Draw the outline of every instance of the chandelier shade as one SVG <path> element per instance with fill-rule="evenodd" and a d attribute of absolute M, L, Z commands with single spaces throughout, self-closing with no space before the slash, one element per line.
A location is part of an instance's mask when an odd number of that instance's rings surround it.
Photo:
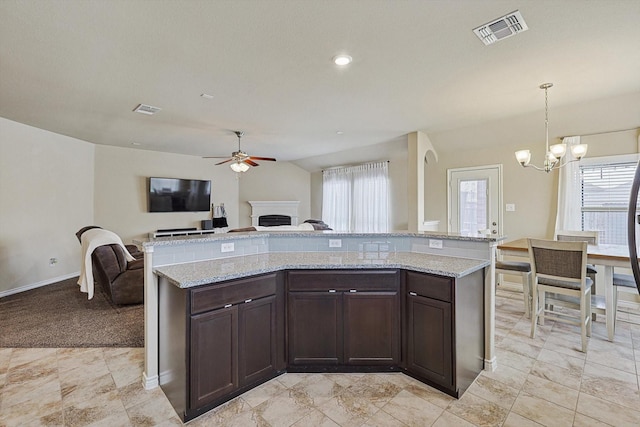
<path fill-rule="evenodd" d="M 516 161 L 523 167 L 532 167 L 538 170 L 549 173 L 551 170 L 560 168 L 571 162 L 578 161 L 587 154 L 587 144 L 579 144 L 571 145 L 570 149 L 573 159 L 561 163 L 567 152 L 567 144 L 562 143 L 549 146 L 549 135 L 548 102 L 548 89 L 552 87 L 554 83 L 545 83 L 540 85 L 540 89 L 544 89 L 545 93 L 545 144 L 546 149 L 544 163 L 541 167 L 530 163 L 531 159 L 531 151 L 527 149 L 523 150 L 519 150 L 515 152 Z"/>

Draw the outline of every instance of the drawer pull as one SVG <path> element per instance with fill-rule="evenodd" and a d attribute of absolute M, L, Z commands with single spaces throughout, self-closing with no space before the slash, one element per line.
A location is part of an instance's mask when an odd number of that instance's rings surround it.
<path fill-rule="evenodd" d="M 252 301 L 252 299 L 248 299 L 243 302 L 248 303 Z"/>
<path fill-rule="evenodd" d="M 335 289 L 331 289 L 327 292 L 331 293 L 335 293 L 337 291 Z"/>
<path fill-rule="evenodd" d="M 227 304 L 223 307 L 226 308 L 228 308 L 232 306 L 232 304 Z"/>
<path fill-rule="evenodd" d="M 352 293 L 356 293 L 358 291 L 354 289 L 352 289 L 348 292 Z"/>
<path fill-rule="evenodd" d="M 414 292 L 409 292 L 409 295 L 413 296 L 417 296 L 418 295 Z"/>

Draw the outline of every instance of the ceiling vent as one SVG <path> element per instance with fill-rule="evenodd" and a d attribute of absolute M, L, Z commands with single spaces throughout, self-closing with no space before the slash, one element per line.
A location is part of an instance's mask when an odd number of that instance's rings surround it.
<path fill-rule="evenodd" d="M 485 45 L 489 45 L 529 29 L 519 11 L 517 10 L 508 14 L 493 21 L 476 28 L 473 31 Z"/>
<path fill-rule="evenodd" d="M 162 109 L 160 108 L 144 104 L 140 104 L 132 111 L 136 112 L 149 115 L 152 115 L 156 113 Z"/>

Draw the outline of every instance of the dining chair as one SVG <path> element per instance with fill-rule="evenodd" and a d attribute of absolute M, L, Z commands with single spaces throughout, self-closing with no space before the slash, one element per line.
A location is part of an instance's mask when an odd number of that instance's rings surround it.
<path fill-rule="evenodd" d="M 531 310 L 531 283 L 532 279 L 531 266 L 529 262 L 513 261 L 502 261 L 496 260 L 495 265 L 495 272 L 496 282 L 500 274 L 501 275 L 518 275 L 522 277 L 523 292 L 523 296 L 525 312 L 526 317 L 529 318 Z"/>
<path fill-rule="evenodd" d="M 638 288 L 635 279 L 633 275 L 618 273 L 614 272 L 613 277 L 613 302 L 614 314 L 617 314 L 619 293 L 620 288 L 632 289 L 638 295 Z M 614 323 L 612 324 L 615 332 L 616 319 L 617 315 L 614 315 L 613 318 Z"/>
<path fill-rule="evenodd" d="M 559 230 L 556 234 L 555 239 L 559 241 L 586 241 L 590 245 L 599 245 L 599 231 L 568 230 Z M 596 294 L 596 277 L 597 271 L 594 265 L 587 264 L 587 276 L 593 280 L 592 294 Z"/>
<path fill-rule="evenodd" d="M 545 316 L 557 321 L 580 326 L 581 334 L 581 352 L 586 352 L 588 343 L 587 338 L 591 336 L 591 289 L 593 282 L 586 274 L 587 248 L 587 241 L 565 241 L 533 239 L 528 238 L 528 245 L 532 275 L 531 337 L 535 338 L 537 324 L 544 325 Z M 553 299 L 554 305 L 579 310 L 579 315 L 577 319 L 573 311 L 560 311 L 547 309 L 546 305 L 552 301 L 547 301 L 547 292 L 556 295 Z M 578 301 L 577 308 L 571 298 Z"/>

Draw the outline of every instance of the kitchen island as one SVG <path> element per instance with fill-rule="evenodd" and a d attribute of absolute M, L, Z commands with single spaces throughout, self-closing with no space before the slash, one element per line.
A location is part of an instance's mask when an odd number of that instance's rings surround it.
<path fill-rule="evenodd" d="M 259 293 L 260 298 L 280 295 L 280 303 L 272 305 L 282 318 L 274 323 L 276 334 L 284 339 L 284 323 L 302 324 L 283 311 L 285 307 L 313 307 L 310 292 L 325 292 L 340 296 L 332 306 L 343 320 L 345 313 L 353 313 L 354 307 L 349 305 L 351 293 L 363 295 L 378 293 L 370 302 L 382 309 L 388 309 L 393 331 L 403 338 L 397 347 L 387 346 L 390 351 L 382 365 L 396 369 L 408 366 L 411 349 L 406 335 L 411 333 L 407 316 L 412 308 L 415 316 L 431 319 L 427 307 L 434 308 L 433 304 L 414 304 L 416 298 L 435 298 L 440 303 L 451 304 L 455 323 L 455 298 L 465 280 L 481 283 L 480 292 L 472 301 L 484 319 L 481 364 L 486 369 L 495 369 L 495 357 L 493 353 L 493 262 L 496 244 L 503 239 L 492 237 L 474 237 L 434 233 L 423 234 L 409 233 L 358 234 L 327 232 L 253 232 L 218 235 L 165 238 L 135 242 L 145 250 L 145 370 L 143 380 L 146 389 L 159 384 L 159 345 L 158 341 L 159 289 L 169 289 L 175 298 L 186 301 L 184 317 L 201 314 L 192 311 L 193 293 L 197 290 L 270 275 L 274 276 L 273 294 Z M 335 289 L 301 288 L 287 277 L 293 271 L 312 272 L 310 283 L 338 283 L 343 279 L 313 280 L 313 272 L 344 273 L 350 278 Z M 285 369 L 317 369 L 318 365 L 313 358 L 295 365 L 296 355 L 278 346 L 277 362 L 270 371 L 272 375 Z M 335 325 L 339 330 L 339 354 L 332 363 L 343 368 L 351 363 L 343 357 L 351 326 L 345 324 Z M 375 281 L 352 279 L 376 271 L 385 271 L 395 278 L 376 288 Z M 419 274 L 429 278 L 445 279 L 435 288 L 421 286 Z M 447 390 L 451 394 L 457 393 L 455 365 L 452 386 Z M 215 298 L 209 298 L 210 309 L 225 308 L 215 306 Z M 367 356 L 363 366 L 372 367 L 371 358 Z M 184 320 L 183 335 L 194 328 L 186 328 L 188 321 Z M 446 306 L 437 306 L 438 313 L 446 313 Z M 416 283 L 412 291 L 407 288 L 407 283 Z M 348 289 L 354 283 L 362 288 Z M 289 334 L 287 343 L 296 339 Z M 454 347 L 460 344 L 453 340 Z"/>

